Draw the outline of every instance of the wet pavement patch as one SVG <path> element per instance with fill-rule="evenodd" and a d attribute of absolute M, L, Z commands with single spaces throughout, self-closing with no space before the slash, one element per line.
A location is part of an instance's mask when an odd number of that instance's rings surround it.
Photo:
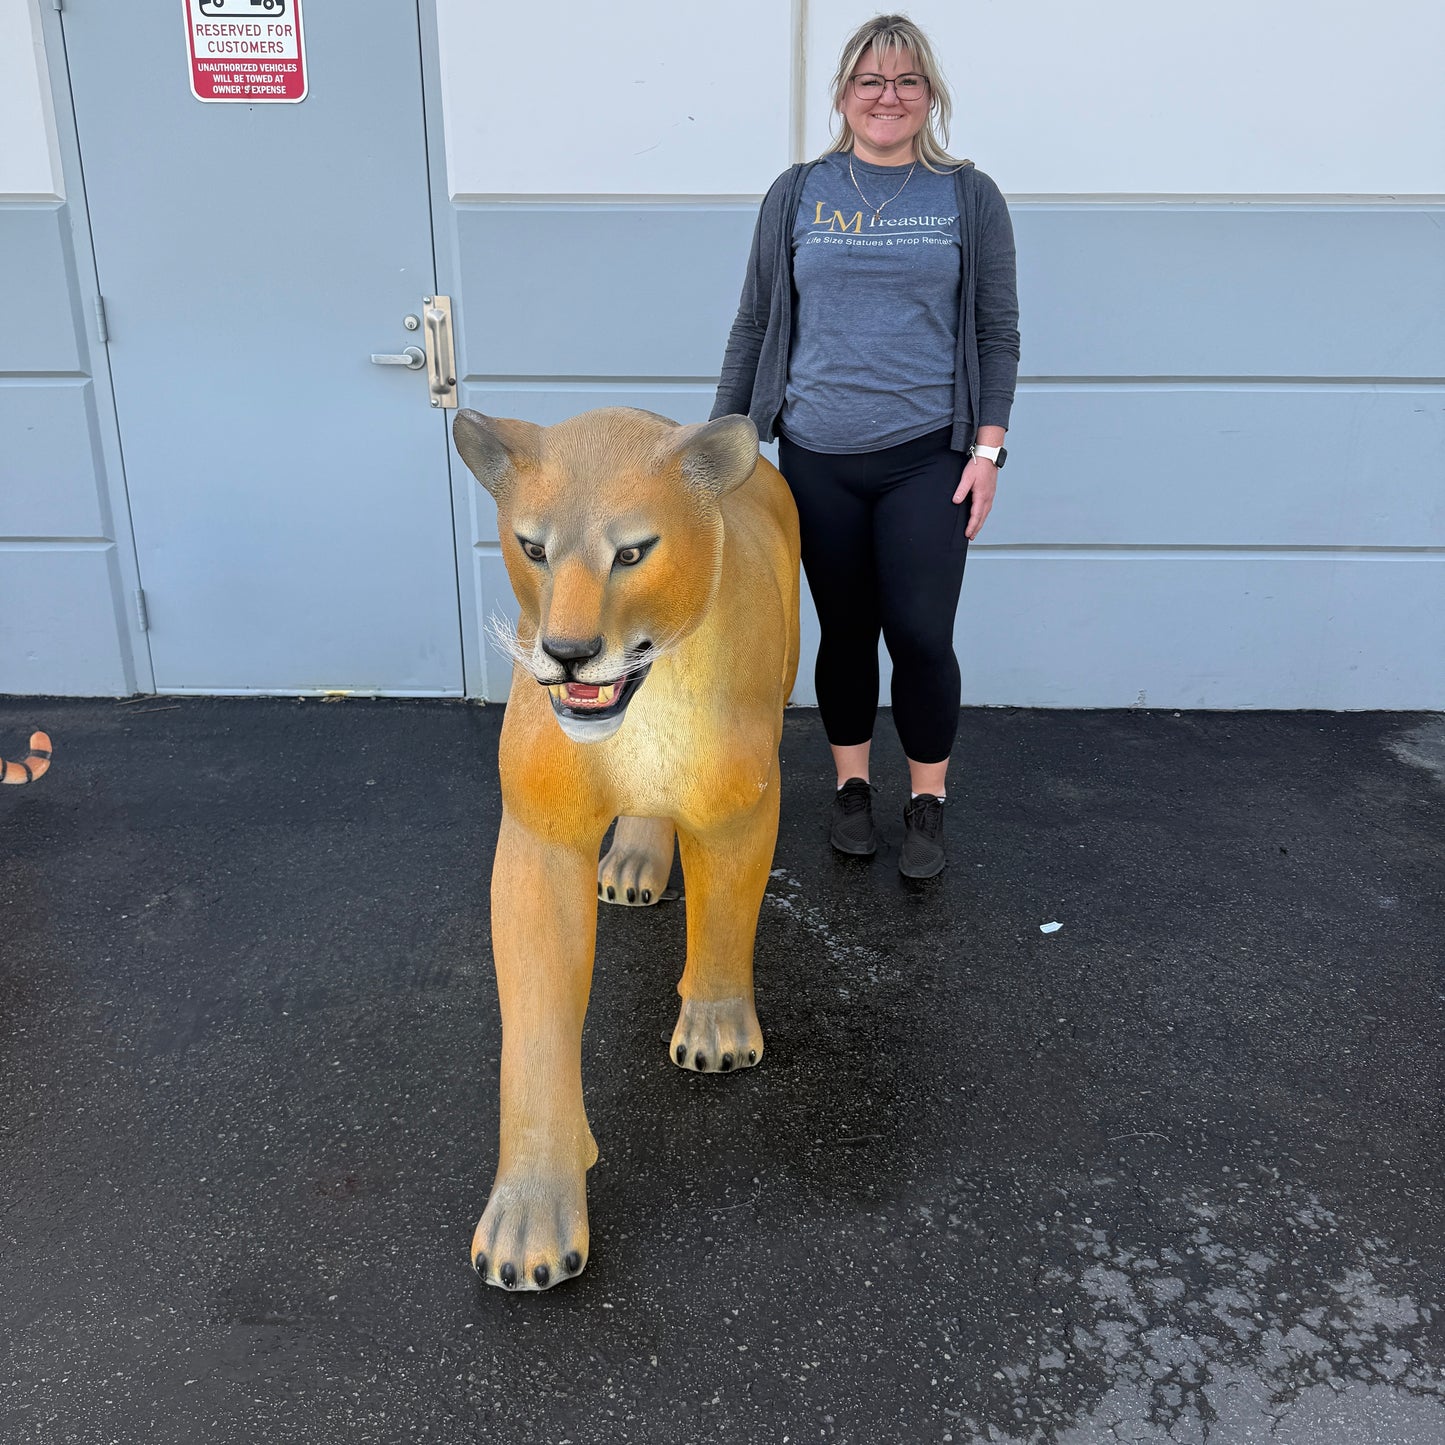
<path fill-rule="evenodd" d="M 495 760 L 501 709 L 442 703 L 146 700 L 137 703 L 0 701 L 0 739 L 51 731 L 56 765 L 40 782 L 0 794 L 0 1439 L 27 1445 L 392 1442 L 817 1441 L 1430 1445 L 1445 1440 L 1445 802 L 1442 719 L 1430 715 L 965 711 L 950 785 L 948 870 L 923 884 L 897 874 L 905 777 L 898 759 L 875 776 L 882 847 L 873 860 L 835 857 L 825 843 L 830 770 L 816 713 L 790 712 L 785 730 L 783 823 L 757 940 L 758 1005 L 768 1047 L 760 1068 L 733 1075 L 688 1075 L 667 1060 L 687 904 L 602 911 L 583 1074 L 601 1157 L 590 1177 L 592 1260 L 580 1279 L 527 1298 L 478 1285 L 465 1256 L 495 1162 L 499 1022 L 490 966 L 486 880 L 500 813 Z"/>
<path fill-rule="evenodd" d="M 1402 729 L 1389 745 L 1396 756 L 1423 769 L 1434 778 L 1441 787 L 1445 789 L 1445 716 L 1434 715 L 1415 726 Z"/>

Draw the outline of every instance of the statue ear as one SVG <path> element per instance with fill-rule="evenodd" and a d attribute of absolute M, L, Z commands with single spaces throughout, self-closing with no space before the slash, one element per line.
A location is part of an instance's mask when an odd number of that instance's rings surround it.
<path fill-rule="evenodd" d="M 667 456 L 676 459 L 682 477 L 689 486 L 718 500 L 745 482 L 752 475 L 759 458 L 758 434 L 753 422 L 744 415 L 727 415 L 708 422 L 679 427 L 667 440 Z"/>
<path fill-rule="evenodd" d="M 473 410 L 463 409 L 458 411 L 453 424 L 453 436 L 458 453 L 481 485 L 500 501 L 509 490 L 519 468 L 535 461 L 540 449 L 540 426 L 520 420 L 492 418 Z"/>

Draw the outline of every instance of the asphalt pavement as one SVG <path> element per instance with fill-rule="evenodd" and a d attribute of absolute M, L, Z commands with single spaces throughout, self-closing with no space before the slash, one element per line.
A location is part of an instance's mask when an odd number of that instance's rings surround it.
<path fill-rule="evenodd" d="M 1049 1445 L 1442 1445 L 1445 1425 L 1445 723 L 1442 715 L 965 710 L 950 785 L 948 870 L 923 884 L 897 874 L 905 774 L 885 715 L 876 752 L 884 847 L 872 861 L 835 857 L 826 844 L 827 750 L 815 712 L 790 711 L 783 748 L 783 823 L 757 938 L 757 997 L 768 1053 L 755 1071 L 698 1077 L 668 1062 L 687 903 L 603 911 L 583 1062 L 588 1109 L 602 1155 L 590 1177 L 591 1261 L 583 1276 L 538 1296 L 481 1287 L 466 1252 L 495 1164 L 500 1026 L 489 953 L 487 876 L 500 814 L 495 758 L 502 710 L 447 702 L 143 699 L 124 701 L 0 700 L 0 753 L 14 757 L 37 724 L 54 737 L 52 771 L 31 786 L 0 789 L 0 1439 L 8 1445 L 393 1445 L 413 1441 L 580 1445 L 608 1442 L 1045 1442 Z"/>

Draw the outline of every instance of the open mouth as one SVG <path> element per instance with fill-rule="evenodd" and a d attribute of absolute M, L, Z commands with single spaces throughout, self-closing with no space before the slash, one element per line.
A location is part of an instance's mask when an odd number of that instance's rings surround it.
<path fill-rule="evenodd" d="M 553 710 L 561 718 L 580 719 L 601 719 L 619 717 L 647 676 L 651 667 L 649 663 L 635 671 L 606 684 L 589 684 L 572 681 L 547 686 Z"/>

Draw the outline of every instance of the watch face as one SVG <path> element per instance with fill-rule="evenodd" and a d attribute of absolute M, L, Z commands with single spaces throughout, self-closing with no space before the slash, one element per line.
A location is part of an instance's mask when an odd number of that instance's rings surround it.
<path fill-rule="evenodd" d="M 996 461 L 996 466 L 1002 468 L 1005 462 L 1007 455 L 1007 451 L 1005 447 L 1000 447 Z"/>

